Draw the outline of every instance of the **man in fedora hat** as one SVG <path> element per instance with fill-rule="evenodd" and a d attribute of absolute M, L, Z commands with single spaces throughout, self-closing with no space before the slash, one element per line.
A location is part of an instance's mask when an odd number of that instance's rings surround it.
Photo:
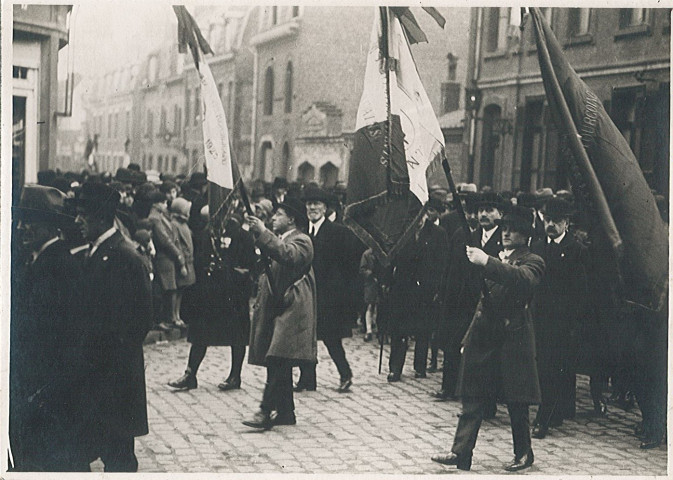
<path fill-rule="evenodd" d="M 532 244 L 531 250 L 544 259 L 546 266 L 545 275 L 536 291 L 532 309 L 537 347 L 537 360 L 542 399 L 534 424 L 533 437 L 540 439 L 546 436 L 550 428 L 560 426 L 565 418 L 573 418 L 575 413 L 575 375 L 578 351 L 578 341 L 586 310 L 588 285 L 586 269 L 589 251 L 569 234 L 570 217 L 573 213 L 572 207 L 567 201 L 557 197 L 550 197 L 542 206 L 541 211 L 546 237 Z"/>
<path fill-rule="evenodd" d="M 90 376 L 86 386 L 90 396 L 92 408 L 81 413 L 90 423 L 89 439 L 93 458 L 100 457 L 104 464 L 106 472 L 136 472 L 139 465 L 134 452 L 134 437 L 148 434 L 143 341 L 152 324 L 152 296 L 149 271 L 141 256 L 114 226 L 115 213 L 120 197 L 119 193 L 107 185 L 100 183 L 85 183 L 75 201 L 78 216 L 76 220 L 85 238 L 92 243 L 83 266 L 82 299 L 82 314 L 89 327 L 89 361 L 91 365 Z"/>
<path fill-rule="evenodd" d="M 276 425 L 294 425 L 296 422 L 292 383 L 292 367 L 302 362 L 317 362 L 316 327 L 316 284 L 312 267 L 313 247 L 311 240 L 303 231 L 308 223 L 305 207 L 299 199 L 288 197 L 279 206 L 272 219 L 273 233 L 266 228 L 263 221 L 253 216 L 247 216 L 246 220 L 255 239 L 256 246 L 271 259 L 270 276 L 263 274 L 259 280 L 259 290 L 254 307 L 251 321 L 248 360 L 249 364 L 267 367 L 267 379 L 260 408 L 251 419 L 244 421 L 244 425 L 266 431 Z M 275 410 L 278 414 L 272 418 L 271 413 Z"/>
<path fill-rule="evenodd" d="M 304 201 L 306 205 L 309 233 L 313 244 L 314 256 L 312 265 L 315 273 L 317 292 L 317 338 L 323 342 L 336 366 L 340 376 L 339 392 L 347 391 L 352 383 L 352 372 L 342 344 L 342 339 L 353 335 L 347 316 L 350 299 L 350 287 L 354 281 L 347 264 L 351 258 L 347 250 L 349 244 L 348 239 L 349 231 L 341 225 L 333 223 L 325 217 L 329 200 L 329 194 L 317 186 L 308 185 L 304 192 Z M 294 391 L 315 390 L 317 386 L 315 362 L 300 366 L 301 375 Z"/>
<path fill-rule="evenodd" d="M 60 232 L 74 222 L 74 218 L 65 214 L 66 195 L 55 188 L 37 185 L 25 185 L 22 190 L 19 203 L 13 210 L 16 226 L 13 240 L 10 357 L 10 407 L 9 428 L 10 444 L 13 456 L 13 469 L 17 471 L 91 471 L 82 436 L 86 429 L 79 413 L 87 401 L 77 387 L 82 380 L 80 376 L 85 364 L 81 347 L 86 329 L 75 315 L 80 272 Z"/>
<path fill-rule="evenodd" d="M 503 251 L 496 257 L 488 255 L 482 249 L 467 246 L 466 253 L 469 261 L 481 270 L 489 293 L 487 297 L 482 296 L 463 342 L 463 349 L 457 393 L 462 398 L 462 410 L 451 451 L 448 455 L 436 455 L 432 460 L 445 465 L 454 465 L 463 470 L 470 470 L 473 451 L 485 409 L 494 396 L 507 404 L 511 424 L 514 447 L 514 460 L 504 468 L 513 472 L 530 467 L 534 460 L 531 444 L 528 415 L 529 405 L 541 402 L 535 359 L 535 341 L 532 322 L 527 306 L 544 273 L 544 260 L 528 250 L 527 242 L 532 232 L 531 213 L 527 208 L 514 207 L 501 220 Z"/>

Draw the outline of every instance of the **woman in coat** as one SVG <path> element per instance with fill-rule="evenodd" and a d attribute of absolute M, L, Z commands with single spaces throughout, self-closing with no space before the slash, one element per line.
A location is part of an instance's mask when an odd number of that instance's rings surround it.
<path fill-rule="evenodd" d="M 217 385 L 223 392 L 241 387 L 241 372 L 248 340 L 250 324 L 249 313 L 249 301 L 252 288 L 251 273 L 256 261 L 254 242 L 250 234 L 241 228 L 241 220 L 234 216 L 226 222 L 224 231 L 219 235 L 214 235 L 209 228 L 194 232 L 194 246 L 196 282 L 186 293 L 185 308 L 181 312 L 189 326 L 188 340 L 191 344 L 187 368 L 183 376 L 167 385 L 180 390 L 189 390 L 198 387 L 196 375 L 206 353 L 208 346 L 230 346 L 232 359 L 230 373 L 226 380 Z"/>
<path fill-rule="evenodd" d="M 490 399 L 495 397 L 508 405 L 514 443 L 514 460 L 506 467 L 506 471 L 519 471 L 533 464 L 528 415 L 528 405 L 539 403 L 541 398 L 535 356 L 535 338 L 528 305 L 544 273 L 545 267 L 543 259 L 529 252 L 527 242 L 532 232 L 530 209 L 515 206 L 501 221 L 503 250 L 499 259 L 489 256 L 476 247 L 466 247 L 467 256 L 471 263 L 482 267 L 488 293 L 488 297 L 482 297 L 463 341 L 464 350 L 459 373 L 457 393 L 462 399 L 462 410 L 450 455 L 437 455 L 431 460 L 447 465 L 457 465 L 458 469 L 469 470 L 473 452 L 484 411 Z"/>

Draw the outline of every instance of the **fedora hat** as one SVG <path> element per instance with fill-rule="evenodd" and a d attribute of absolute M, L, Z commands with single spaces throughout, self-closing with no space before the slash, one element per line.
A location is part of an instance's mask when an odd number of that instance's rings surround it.
<path fill-rule="evenodd" d="M 312 185 L 308 185 L 303 192 L 303 198 L 304 202 L 314 201 L 318 201 L 328 204 L 330 200 L 330 195 L 325 191 L 319 187 Z"/>
<path fill-rule="evenodd" d="M 81 207 L 87 210 L 94 209 L 99 209 L 106 212 L 115 211 L 119 204 L 121 196 L 119 192 L 107 184 L 99 182 L 94 183 L 88 182 L 83 185 L 74 199 L 68 199 L 68 203 Z"/>
<path fill-rule="evenodd" d="M 308 224 L 308 218 L 306 212 L 306 207 L 302 201 L 294 197 L 288 197 L 286 196 L 285 200 L 277 206 L 278 208 L 282 208 L 287 214 L 295 219 L 297 226 L 303 226 Z"/>
<path fill-rule="evenodd" d="M 505 208 L 505 202 L 503 198 L 499 193 L 491 192 L 483 192 L 480 196 L 475 203 L 476 208 L 491 206 L 502 210 Z"/>
<path fill-rule="evenodd" d="M 74 217 L 66 213 L 65 207 L 67 196 L 62 192 L 56 188 L 33 184 L 25 184 L 22 190 L 19 204 L 12 209 L 16 216 L 23 221 L 28 223 L 35 222 L 53 222 L 60 223 L 73 221 Z"/>
<path fill-rule="evenodd" d="M 558 196 L 554 196 L 546 200 L 540 211 L 545 215 L 553 219 L 568 218 L 573 214 L 573 208 L 571 204 L 566 200 Z"/>
<path fill-rule="evenodd" d="M 500 219 L 495 222 L 501 227 L 508 226 L 514 230 L 529 236 L 533 233 L 533 211 L 531 208 L 515 205 L 508 209 L 508 212 Z"/>

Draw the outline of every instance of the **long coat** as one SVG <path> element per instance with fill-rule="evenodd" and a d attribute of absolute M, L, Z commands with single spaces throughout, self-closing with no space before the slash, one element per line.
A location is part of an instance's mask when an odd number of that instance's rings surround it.
<path fill-rule="evenodd" d="M 75 315 L 80 271 L 65 242 L 59 240 L 46 248 L 32 264 L 19 265 L 15 263 L 12 272 L 12 307 L 10 337 L 10 404 L 9 431 L 16 471 L 59 471 L 72 466 L 74 462 L 82 462 L 84 457 L 81 453 L 85 444 L 82 437 L 87 428 L 81 417 L 81 412 L 90 402 L 81 387 L 86 380 L 88 362 L 83 347 L 88 331 L 81 318 Z"/>
<path fill-rule="evenodd" d="M 503 261 L 490 256 L 483 272 L 491 297 L 488 301 L 482 297 L 463 341 L 464 349 L 459 372 L 457 395 L 469 398 L 495 397 L 507 403 L 512 402 L 531 404 L 539 403 L 541 397 L 535 358 L 535 337 L 528 306 L 535 288 L 544 274 L 545 266 L 543 259 L 531 253 L 527 247 L 521 247 L 512 252 L 509 258 Z"/>
<path fill-rule="evenodd" d="M 445 231 L 435 224 L 427 222 L 420 231 L 418 238 L 409 242 L 398 255 L 394 263 L 394 272 L 389 294 L 387 295 L 384 310 L 388 314 L 382 320 L 386 322 L 385 329 L 390 335 L 404 335 L 429 334 L 435 326 L 436 319 L 439 313 L 440 297 L 448 263 L 448 242 Z"/>
<path fill-rule="evenodd" d="M 152 225 L 152 238 L 156 249 L 156 253 L 154 261 L 154 267 L 155 281 L 157 281 L 163 290 L 174 290 L 177 288 L 176 281 L 176 270 L 179 270 L 184 264 L 184 258 L 178 244 L 178 234 L 167 213 L 155 204 L 151 209 L 148 218 Z"/>
<path fill-rule="evenodd" d="M 577 359 L 577 348 L 583 318 L 586 313 L 588 284 L 586 270 L 588 251 L 568 233 L 567 233 L 559 245 L 553 244 L 544 239 L 535 242 L 530 250 L 544 259 L 546 265 L 545 274 L 536 290 L 532 308 L 536 339 L 538 367 L 541 376 L 563 371 L 574 371 Z"/>
<path fill-rule="evenodd" d="M 314 251 L 313 266 L 317 291 L 317 335 L 318 339 L 342 338 L 351 336 L 352 332 L 347 317 L 352 282 L 355 280 L 352 275 L 348 263 L 352 261 L 348 254 L 347 234 L 349 233 L 346 227 L 331 222 L 325 218 L 316 236 L 312 237 Z"/>
<path fill-rule="evenodd" d="M 137 251 L 116 231 L 112 236 L 101 244 L 90 258 L 85 261 L 83 269 L 82 300 L 83 304 L 82 313 L 90 326 L 90 360 L 92 368 L 88 385 L 90 397 L 94 406 L 93 419 L 98 433 L 115 432 L 120 435 L 142 436 L 148 433 L 148 427 L 143 342 L 152 324 L 152 302 L 151 285 L 148 270 Z"/>
<path fill-rule="evenodd" d="M 174 218 L 172 220 L 172 224 L 176 234 L 177 245 L 182 253 L 185 266 L 188 274 L 183 277 L 176 273 L 176 286 L 179 288 L 189 287 L 195 283 L 194 256 L 194 248 L 192 234 L 187 222 Z"/>
<path fill-rule="evenodd" d="M 298 365 L 302 361 L 317 362 L 317 299 L 315 279 L 311 263 L 313 259 L 313 246 L 309 236 L 295 229 L 282 240 L 266 229 L 256 240 L 257 247 L 272 260 L 270 268 L 273 287 L 272 292 L 267 274 L 261 274 L 259 292 L 253 308 L 248 358 L 249 363 L 255 365 L 266 365 L 268 356 L 295 360 Z"/>
<path fill-rule="evenodd" d="M 225 232 L 222 237 L 214 239 L 218 255 L 214 256 L 213 245 L 208 228 L 194 233 L 196 283 L 187 290 L 182 311 L 184 320 L 189 323 L 189 331 L 188 340 L 194 344 L 208 346 L 238 346 L 247 345 L 249 339 L 250 319 L 249 301 L 252 287 L 251 273 L 239 273 L 235 268 L 245 269 L 251 272 L 255 266 L 256 257 L 254 241 L 250 233 L 242 229 L 232 232 Z"/>

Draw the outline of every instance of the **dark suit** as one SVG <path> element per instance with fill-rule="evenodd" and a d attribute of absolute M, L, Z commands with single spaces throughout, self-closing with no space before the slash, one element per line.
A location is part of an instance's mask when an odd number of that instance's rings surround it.
<path fill-rule="evenodd" d="M 15 471 L 89 471 L 89 460 L 83 435 L 87 429 L 79 414 L 88 402 L 80 387 L 84 383 L 87 363 L 82 347 L 87 328 L 80 324 L 81 319 L 74 315 L 78 291 L 76 285 L 81 272 L 64 242 L 59 240 L 50 245 L 32 262 L 21 265 L 15 264 L 12 270 L 12 304 L 10 350 L 10 405 L 9 432 Z"/>
<path fill-rule="evenodd" d="M 317 338 L 323 342 L 336 366 L 342 381 L 352 377 L 352 372 L 346 357 L 341 339 L 352 335 L 348 317 L 350 297 L 350 281 L 351 273 L 347 239 L 349 232 L 346 227 L 331 222 L 325 218 L 316 235 L 311 237 L 314 250 L 313 267 L 315 274 L 317 293 Z M 301 366 L 301 375 L 298 385 L 310 388 L 316 388 L 316 363 L 308 363 Z M 309 223 L 309 233 L 312 227 Z"/>
<path fill-rule="evenodd" d="M 117 231 L 97 248 L 91 257 L 85 261 L 83 279 L 83 314 L 90 327 L 90 359 L 92 366 L 88 392 L 95 408 L 85 414 L 90 415 L 92 444 L 105 464 L 105 471 L 137 471 L 137 460 L 134 453 L 134 437 L 148 434 L 143 341 L 151 326 L 152 319 L 151 288 L 148 270 L 140 256 L 129 242 Z"/>
<path fill-rule="evenodd" d="M 457 391 L 463 402 L 463 412 L 459 420 L 452 451 L 460 456 L 471 457 L 485 409 L 492 398 L 497 397 L 507 404 L 511 421 L 515 456 L 519 458 L 527 453 L 531 446 L 528 422 L 528 405 L 541 402 L 535 358 L 535 340 L 532 322 L 527 306 L 544 273 L 545 267 L 544 262 L 540 257 L 529 252 L 528 247 L 517 248 L 505 261 L 490 257 L 483 271 L 490 294 L 488 301 L 482 297 L 463 341 L 464 348 L 459 375 Z"/>
<path fill-rule="evenodd" d="M 532 310 L 535 328 L 537 358 L 542 400 L 535 422 L 545 427 L 558 425 L 566 418 L 574 418 L 575 408 L 575 375 L 578 351 L 578 342 L 583 316 L 586 310 L 588 285 L 586 272 L 587 258 L 587 250 L 567 232 L 559 245 L 545 238 L 534 243 L 530 250 L 544 259 L 546 267 L 545 274 L 536 292 Z"/>

